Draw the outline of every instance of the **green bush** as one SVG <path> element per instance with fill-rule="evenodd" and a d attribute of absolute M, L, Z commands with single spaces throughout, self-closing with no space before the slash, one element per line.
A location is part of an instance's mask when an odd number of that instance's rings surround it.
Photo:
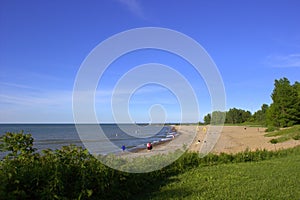
<path fill-rule="evenodd" d="M 293 139 L 296 140 L 300 140 L 300 134 L 293 136 Z"/>
<path fill-rule="evenodd" d="M 271 138 L 270 143 L 275 144 L 276 144 L 278 143 L 278 139 L 272 139 Z"/>
<path fill-rule="evenodd" d="M 24 131 L 20 131 L 19 133 L 15 133 L 7 132 L 5 135 L 1 136 L 0 141 L 1 142 L 0 151 L 4 152 L 7 151 L 9 152 L 7 156 L 10 157 L 21 156 L 26 155 L 24 156 L 29 155 L 35 152 L 36 150 L 37 149 L 33 148 L 33 141 L 34 141 L 31 135 L 32 134 L 25 134 Z"/>
<path fill-rule="evenodd" d="M 274 132 L 271 132 L 264 135 L 267 137 L 278 137 L 275 139 L 270 140 L 270 142 L 274 144 L 287 141 L 291 139 L 298 140 L 296 139 L 300 138 L 300 125 L 295 125 L 295 126 L 287 128 Z"/>
<path fill-rule="evenodd" d="M 279 128 L 278 127 L 270 126 L 264 131 L 267 132 L 271 132 L 279 130 Z"/>

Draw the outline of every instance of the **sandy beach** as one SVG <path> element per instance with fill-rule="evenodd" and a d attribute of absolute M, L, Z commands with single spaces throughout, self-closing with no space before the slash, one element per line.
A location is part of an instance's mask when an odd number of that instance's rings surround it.
<path fill-rule="evenodd" d="M 243 151 L 247 149 L 254 151 L 258 149 L 276 150 L 280 149 L 284 149 L 294 147 L 300 145 L 300 140 L 290 140 L 285 142 L 274 144 L 270 143 L 270 139 L 277 137 L 265 137 L 266 131 L 265 133 L 265 128 L 254 127 L 242 126 L 224 126 L 219 139 L 212 151 L 214 153 L 222 153 L 220 152 L 229 153 L 235 153 Z M 192 151 L 198 151 L 193 144 L 190 149 Z M 197 134 L 201 136 L 201 133 Z"/>
<path fill-rule="evenodd" d="M 224 126 L 216 142 L 209 151 L 217 154 L 222 152 L 227 153 L 235 153 L 244 151 L 247 149 L 254 151 L 258 149 L 276 150 L 294 147 L 300 145 L 300 140 L 290 140 L 282 143 L 272 144 L 269 142 L 273 137 L 265 137 L 265 128 L 242 126 Z M 180 135 L 176 137 L 172 140 L 158 145 L 153 146 L 153 150 L 149 151 L 145 149 L 142 149 L 134 153 L 127 154 L 128 157 L 145 156 L 150 156 L 160 154 L 165 154 L 180 149 L 188 148 L 189 151 L 196 152 L 200 152 L 202 147 L 203 149 L 210 141 L 208 136 L 215 134 L 211 131 L 209 126 L 183 125 L 181 126 L 175 126 L 177 130 Z"/>

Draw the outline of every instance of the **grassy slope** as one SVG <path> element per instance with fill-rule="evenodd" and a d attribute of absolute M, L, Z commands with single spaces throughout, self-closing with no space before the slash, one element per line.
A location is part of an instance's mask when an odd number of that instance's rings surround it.
<path fill-rule="evenodd" d="M 195 168 L 187 172 L 170 178 L 170 181 L 163 186 L 158 191 L 150 193 L 142 194 L 142 199 L 226 199 L 300 199 L 300 154 L 296 155 L 292 154 L 287 157 L 268 160 L 267 161 L 243 163 L 231 164 L 223 164 L 207 167 L 201 167 Z M 141 198 L 141 195 L 136 198 Z"/>
<path fill-rule="evenodd" d="M 300 125 L 295 125 L 295 126 L 288 128 L 277 131 L 271 132 L 266 134 L 265 136 L 268 137 L 279 136 L 276 139 L 277 142 L 283 142 L 292 139 L 300 138 Z"/>

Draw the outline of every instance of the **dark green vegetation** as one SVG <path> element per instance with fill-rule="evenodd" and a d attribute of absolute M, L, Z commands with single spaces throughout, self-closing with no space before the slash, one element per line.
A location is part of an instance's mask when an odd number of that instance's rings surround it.
<path fill-rule="evenodd" d="M 300 124 L 300 84 L 298 81 L 292 86 L 287 78 L 284 78 L 279 80 L 275 80 L 275 87 L 271 96 L 273 101 L 273 102 L 267 112 L 267 123 L 269 126 L 282 127 L 286 127 L 291 126 L 295 124 Z"/>
<path fill-rule="evenodd" d="M 300 139 L 300 125 L 297 125 L 292 127 L 280 130 L 273 132 L 268 133 L 264 136 L 270 137 L 279 136 L 269 141 L 274 144 L 286 141 L 291 139 L 298 140 Z"/>
<path fill-rule="evenodd" d="M 269 107 L 266 103 L 262 105 L 260 110 L 256 111 L 253 115 L 249 112 L 241 109 L 233 108 L 226 112 L 216 111 L 212 112 L 212 114 L 209 114 L 204 117 L 204 124 L 220 124 L 223 122 L 226 124 L 239 124 L 243 123 L 248 124 L 255 124 L 265 126 L 267 126 L 269 131 L 271 130 L 275 130 L 276 128 L 294 126 L 292 125 L 300 124 L 300 82 L 295 82 L 292 86 L 287 78 L 283 78 L 275 81 L 274 88 L 271 96 L 273 101 Z"/>
<path fill-rule="evenodd" d="M 1 150 L 10 153 L 0 161 L 0 198 L 5 199 L 135 199 L 153 198 L 158 199 L 180 199 L 184 197 L 191 199 L 211 198 L 216 199 L 230 199 L 234 198 L 249 199 L 299 199 L 300 195 L 299 171 L 300 163 L 300 147 L 275 152 L 263 150 L 258 150 L 254 152 L 247 151 L 233 155 L 224 153 L 217 155 L 209 154 L 201 159 L 197 153 L 185 153 L 174 163 L 162 169 L 149 173 L 133 174 L 117 171 L 105 166 L 85 150 L 75 146 L 68 146 L 56 151 L 47 150 L 37 154 L 32 147 L 33 139 L 28 135 L 21 133 L 16 134 L 6 133 L 1 139 Z"/>
<path fill-rule="evenodd" d="M 207 124 L 220 124 L 223 122 L 226 124 L 240 124 L 249 121 L 251 117 L 251 113 L 252 112 L 243 110 L 241 109 L 233 108 L 226 112 L 216 111 L 212 112 L 212 114 L 209 114 L 204 117 L 204 123 Z"/>

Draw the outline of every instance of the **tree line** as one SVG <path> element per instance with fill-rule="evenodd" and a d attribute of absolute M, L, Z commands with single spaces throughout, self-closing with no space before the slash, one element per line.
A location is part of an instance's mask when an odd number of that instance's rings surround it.
<path fill-rule="evenodd" d="M 300 83 L 296 81 L 294 84 L 291 84 L 289 80 L 285 77 L 278 80 L 275 80 L 274 87 L 272 94 L 271 93 L 272 102 L 270 105 L 264 104 L 261 107 L 261 109 L 252 114 L 251 112 L 242 109 L 232 108 L 227 111 L 214 111 L 208 114 L 204 118 L 204 124 L 239 124 L 247 122 L 254 123 L 265 126 L 270 127 L 288 127 L 296 124 L 300 124 Z"/>

